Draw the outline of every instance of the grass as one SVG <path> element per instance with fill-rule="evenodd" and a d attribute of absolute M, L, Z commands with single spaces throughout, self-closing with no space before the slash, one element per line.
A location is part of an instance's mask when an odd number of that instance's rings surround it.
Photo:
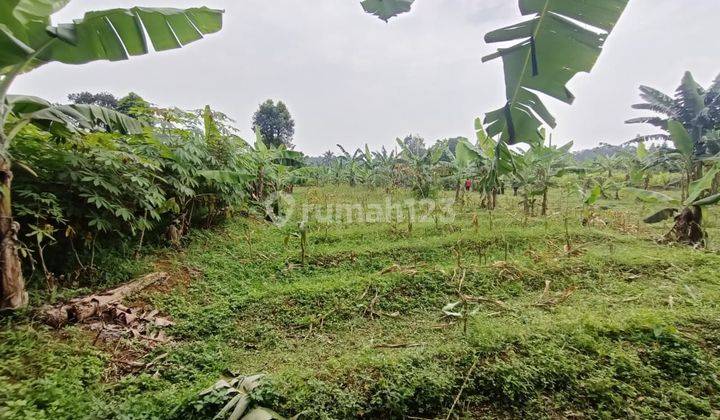
<path fill-rule="evenodd" d="M 438 226 L 432 221 L 414 224 L 411 236 L 406 223 L 335 225 L 310 224 L 308 262 L 302 266 L 297 238 L 284 243 L 293 226 L 281 229 L 253 219 L 234 219 L 218 230 L 194 232 L 189 247 L 179 254 L 158 256 L 158 265 L 171 271 L 175 280 L 170 289 L 148 291 L 138 298 L 173 316 L 175 342 L 145 354 L 136 342 L 93 344 L 94 336 L 79 326 L 53 332 L 24 314 L 3 321 L 0 333 L 0 418 L 202 418 L 223 402 L 198 400 L 196 394 L 230 371 L 244 374 L 267 373 L 267 380 L 254 394 L 257 402 L 289 416 L 302 412 L 309 418 L 445 418 L 459 393 L 452 415 L 464 418 L 503 417 L 680 418 L 714 417 L 718 414 L 720 327 L 720 257 L 713 246 L 703 252 L 679 246 L 657 245 L 653 239 L 670 226 L 638 226 L 644 209 L 631 202 L 603 201 L 595 212 L 604 223 L 581 227 L 575 201 L 554 193 L 548 218 L 523 217 L 514 198 L 503 196 L 491 223 L 487 213 L 481 210 L 477 228 L 471 224 L 476 202 L 457 209 L 456 221 Z M 298 203 L 385 202 L 381 191 L 341 188 L 309 189 L 296 193 Z M 458 300 L 458 279 L 464 270 L 463 293 L 502 302 L 482 304 L 464 334 L 461 323 L 443 316 L 442 306 Z M 168 356 L 145 372 L 126 374 L 116 364 L 120 352 L 129 352 L 147 362 L 166 352 Z M 711 238 L 720 238 L 714 213 L 707 218 Z M 565 252 L 567 218 L 572 253 Z M 395 199 L 408 198 L 405 192 L 395 192 Z M 552 297 L 556 305 L 541 305 Z M 559 297 L 574 290 L 565 301 Z"/>

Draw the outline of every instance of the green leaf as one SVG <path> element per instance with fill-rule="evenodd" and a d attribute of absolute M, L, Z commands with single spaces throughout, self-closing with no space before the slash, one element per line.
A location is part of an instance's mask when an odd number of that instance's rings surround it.
<path fill-rule="evenodd" d="M 519 0 L 521 12 L 524 16 L 535 15 L 529 20 L 488 33 L 484 39 L 489 43 L 519 41 L 512 47 L 499 49 L 497 53 L 484 57 L 483 62 L 502 57 L 505 71 L 507 104 L 501 108 L 486 115 L 487 133 L 492 137 L 499 135 L 501 139 L 511 144 L 519 142 L 540 143 L 544 141 L 539 131 L 543 123 L 555 128 L 555 120 L 534 91 L 541 92 L 567 103 L 573 103 L 574 97 L 565 86 L 579 72 L 590 72 L 598 58 L 607 36 L 612 30 L 626 7 L 628 0 L 571 1 L 567 0 Z"/>
<path fill-rule="evenodd" d="M 587 168 L 577 167 L 564 167 L 557 171 L 554 175 L 554 176 L 559 177 L 561 177 L 568 174 L 583 174 L 587 172 Z"/>
<path fill-rule="evenodd" d="M 475 162 L 483 160 L 482 154 L 473 146 L 466 140 L 464 140 L 457 143 L 455 151 L 455 155 L 458 166 L 462 167 L 466 167 L 470 165 Z"/>
<path fill-rule="evenodd" d="M 257 407 L 252 409 L 248 414 L 242 417 L 242 420 L 285 420 L 285 418 L 281 416 L 277 413 L 269 409 L 262 407 Z"/>
<path fill-rule="evenodd" d="M 248 181 L 252 178 L 249 174 L 241 172 L 225 170 L 203 170 L 197 172 L 197 175 L 207 180 L 225 184 L 238 183 L 243 183 Z"/>
<path fill-rule="evenodd" d="M 679 200 L 673 198 L 664 194 L 658 192 L 652 191 L 636 188 L 627 187 L 620 190 L 634 196 L 638 200 L 642 202 L 655 204 L 659 203 L 674 204 L 679 204 Z"/>
<path fill-rule="evenodd" d="M 685 200 L 685 205 L 690 205 L 694 203 L 704 192 L 712 188 L 712 185 L 715 178 L 720 171 L 720 166 L 716 165 L 703 176 L 702 178 L 691 183 L 688 189 L 688 197 L 686 201 Z"/>
<path fill-rule="evenodd" d="M 361 2 L 362 7 L 366 12 L 374 15 L 387 22 L 391 18 L 403 13 L 409 12 L 414 1 L 415 0 L 366 0 Z"/>
<path fill-rule="evenodd" d="M 262 153 L 267 152 L 268 148 L 264 141 L 262 133 L 260 129 L 260 127 L 255 127 L 255 133 L 256 137 L 255 146 L 255 150 Z"/>
<path fill-rule="evenodd" d="M 585 205 L 592 205 L 596 203 L 598 199 L 602 196 L 602 190 L 600 186 L 596 185 L 589 193 L 585 195 L 584 202 Z"/>
<path fill-rule="evenodd" d="M 209 105 L 206 105 L 203 111 L 203 119 L 205 134 L 205 139 L 208 144 L 213 145 L 219 142 L 221 135 L 212 113 L 212 111 Z"/>
<path fill-rule="evenodd" d="M 699 206 L 713 205 L 718 203 L 719 201 L 720 203 L 720 194 L 716 194 L 707 197 L 703 199 L 693 202 L 692 205 Z"/>
<path fill-rule="evenodd" d="M 87 12 L 85 16 L 70 23 L 51 26 L 49 16 L 63 6 L 66 1 L 41 0 L 22 0 L 23 10 L 13 9 L 11 16 L 0 18 L 0 74 L 4 74 L 13 66 L 33 60 L 24 67 L 25 72 L 49 62 L 60 62 L 68 64 L 80 64 L 100 60 L 118 61 L 149 53 L 146 36 L 157 52 L 178 48 L 200 39 L 205 35 L 222 30 L 222 11 L 204 7 L 187 9 L 134 7 L 130 9 L 117 9 Z M 6 6 L 0 6 L 0 16 L 3 16 L 3 7 L 7 10 Z"/>
<path fill-rule="evenodd" d="M 673 217 L 678 210 L 675 208 L 666 208 L 644 219 L 644 223 L 651 224 L 659 223 L 663 221 L 667 220 Z"/>
<path fill-rule="evenodd" d="M 480 118 L 476 118 L 475 123 L 475 127 L 476 135 L 478 146 L 485 156 L 491 159 L 493 159 L 495 155 L 495 150 L 497 143 L 491 138 L 487 134 L 483 126 L 482 120 Z"/>
<path fill-rule="evenodd" d="M 670 133 L 671 137 L 676 149 L 680 151 L 684 156 L 689 157 L 693 155 L 694 151 L 694 143 L 690 135 L 683 125 L 679 122 L 672 119 L 668 121 L 668 130 Z"/>
<path fill-rule="evenodd" d="M 273 159 L 273 163 L 289 167 L 298 168 L 302 167 L 304 164 L 304 154 L 301 152 L 283 149 L 279 149 L 276 153 L 276 157 Z"/>
<path fill-rule="evenodd" d="M 494 169 L 498 177 L 509 174 L 515 172 L 516 167 L 515 164 L 515 159 L 507 144 L 502 141 L 497 143 L 495 150 L 495 156 Z"/>
<path fill-rule="evenodd" d="M 429 153 L 429 155 L 430 163 L 434 165 L 435 164 L 441 159 L 444 152 L 443 148 L 438 147 L 434 147 Z"/>
<path fill-rule="evenodd" d="M 125 134 L 143 134 L 143 126 L 139 121 L 117 111 L 95 105 L 76 104 L 72 105 L 54 105 L 42 99 L 31 96 L 24 96 L 8 95 L 6 102 L 9 106 L 12 114 L 22 120 L 27 120 L 34 125 L 50 133 L 60 137 L 67 137 L 82 130 L 97 131 L 103 130 Z"/>

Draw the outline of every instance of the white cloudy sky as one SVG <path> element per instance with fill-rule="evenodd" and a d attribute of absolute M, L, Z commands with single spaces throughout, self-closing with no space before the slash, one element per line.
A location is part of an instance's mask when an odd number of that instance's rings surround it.
<path fill-rule="evenodd" d="M 118 63 L 101 62 L 78 67 L 52 64 L 21 77 L 14 86 L 15 93 L 35 94 L 55 101 L 64 101 L 68 93 L 82 90 L 107 91 L 119 96 L 133 90 L 157 105 L 196 109 L 207 104 L 232 116 L 245 136 L 250 137 L 250 117 L 260 102 L 269 98 L 286 101 L 296 121 L 296 148 L 314 155 L 335 147 L 336 142 L 352 148 L 367 143 L 373 148 L 394 144 L 394 138 L 410 133 L 420 134 L 431 142 L 438 138 L 472 135 L 473 118 L 504 104 L 501 61 L 483 64 L 480 57 L 495 50 L 483 42 L 484 33 L 519 20 L 517 0 L 417 0 L 413 10 L 388 24 L 363 13 L 358 0 L 75 0 L 55 18 L 58 23 L 83 15 L 84 11 L 136 5 L 186 7 L 205 5 L 226 10 L 224 30 L 184 49 L 145 56 Z M 720 71 L 720 44 L 717 31 L 720 0 L 632 0 L 592 74 L 578 76 L 570 86 L 578 98 L 573 107 L 550 101 L 550 110 L 559 118 L 555 138 L 575 142 L 577 148 L 591 147 L 601 142 L 620 143 L 648 130 L 623 124 L 624 120 L 638 114 L 629 107 L 638 100 L 637 87 L 644 83 L 672 93 L 686 70 L 691 70 L 701 84 L 708 85 Z"/>

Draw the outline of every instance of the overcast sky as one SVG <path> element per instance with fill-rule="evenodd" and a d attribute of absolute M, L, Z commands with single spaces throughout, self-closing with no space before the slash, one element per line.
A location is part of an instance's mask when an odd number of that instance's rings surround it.
<path fill-rule="evenodd" d="M 120 97 L 132 90 L 156 105 L 196 109 L 207 104 L 232 116 L 246 139 L 251 137 L 250 120 L 259 103 L 269 98 L 285 100 L 296 122 L 296 149 L 315 155 L 327 150 L 337 151 L 336 142 L 351 148 L 367 143 L 373 148 L 394 145 L 394 139 L 415 132 L 431 143 L 438 138 L 473 135 L 473 119 L 504 104 L 502 62 L 481 63 L 482 56 L 495 50 L 482 41 L 486 32 L 520 20 L 517 0 L 417 0 L 412 12 L 386 23 L 363 13 L 358 0 L 75 0 L 54 17 L 57 24 L 82 16 L 85 11 L 138 5 L 184 7 L 205 5 L 226 10 L 224 30 L 183 49 L 149 55 L 117 63 L 98 62 L 82 66 L 51 64 L 21 77 L 13 86 L 14 93 L 34 94 L 58 102 L 65 101 L 68 93 L 79 91 L 108 91 Z M 691 70 L 702 85 L 707 86 L 720 71 L 720 40 L 717 28 L 720 5 L 719 0 L 632 0 L 592 74 L 580 74 L 569 86 L 578 99 L 572 107 L 549 99 L 547 104 L 558 119 L 555 139 L 575 142 L 576 149 L 593 147 L 601 141 L 618 144 L 648 130 L 638 126 L 627 126 L 622 121 L 640 114 L 629 107 L 638 101 L 638 86 L 644 83 L 672 94 L 685 70 Z"/>

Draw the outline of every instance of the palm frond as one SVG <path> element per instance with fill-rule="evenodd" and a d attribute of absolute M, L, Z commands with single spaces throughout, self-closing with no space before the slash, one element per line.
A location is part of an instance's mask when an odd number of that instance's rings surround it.
<path fill-rule="evenodd" d="M 667 130 L 667 124 L 668 120 L 663 118 L 657 117 L 640 117 L 636 118 L 630 119 L 624 122 L 627 124 L 650 124 L 657 127 Z"/>
<path fill-rule="evenodd" d="M 690 72 L 686 72 L 679 87 L 676 92 L 675 105 L 683 123 L 688 123 L 693 121 L 698 117 L 705 107 L 705 102 L 704 98 L 705 92 L 703 88 L 697 83 Z"/>

